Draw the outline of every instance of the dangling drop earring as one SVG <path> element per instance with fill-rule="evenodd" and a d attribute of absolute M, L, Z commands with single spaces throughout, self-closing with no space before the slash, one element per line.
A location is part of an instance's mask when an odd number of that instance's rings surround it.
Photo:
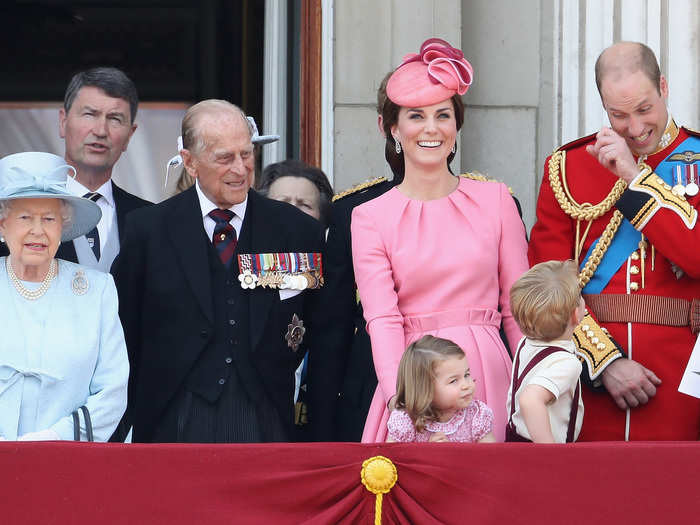
<path fill-rule="evenodd" d="M 395 150 L 397 154 L 400 154 L 402 150 L 400 142 L 397 140 L 395 140 Z"/>
<path fill-rule="evenodd" d="M 456 153 L 456 143 L 457 142 L 453 143 L 453 145 L 451 149 L 451 151 L 453 154 Z"/>

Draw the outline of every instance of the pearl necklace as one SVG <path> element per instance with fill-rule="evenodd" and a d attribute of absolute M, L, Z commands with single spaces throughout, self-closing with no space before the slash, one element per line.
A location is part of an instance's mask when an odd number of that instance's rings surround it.
<path fill-rule="evenodd" d="M 57 274 L 57 264 L 55 259 L 52 259 L 49 269 L 40 286 L 35 290 L 31 290 L 25 287 L 24 285 L 15 273 L 9 256 L 6 259 L 6 267 L 10 280 L 19 294 L 24 298 L 28 300 L 36 300 L 43 296 L 48 290 L 53 280 Z"/>

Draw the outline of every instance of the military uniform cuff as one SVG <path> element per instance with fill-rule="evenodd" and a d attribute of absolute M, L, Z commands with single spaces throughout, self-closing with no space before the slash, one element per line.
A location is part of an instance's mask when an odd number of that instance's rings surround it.
<path fill-rule="evenodd" d="M 588 377 L 593 384 L 608 365 L 617 359 L 624 356 L 622 350 L 610 336 L 605 328 L 600 327 L 590 314 L 587 312 L 583 319 L 579 324 L 574 331 L 573 339 L 576 345 L 576 351 L 577 355 L 586 365 L 588 373 Z"/>
<path fill-rule="evenodd" d="M 616 204 L 617 208 L 630 222 L 636 229 L 641 231 L 657 211 L 663 208 L 669 209 L 678 215 L 690 230 L 694 227 L 697 217 L 697 213 L 684 196 L 674 193 L 673 188 L 660 177 L 648 166 L 644 165 L 640 173 L 633 179 Z"/>

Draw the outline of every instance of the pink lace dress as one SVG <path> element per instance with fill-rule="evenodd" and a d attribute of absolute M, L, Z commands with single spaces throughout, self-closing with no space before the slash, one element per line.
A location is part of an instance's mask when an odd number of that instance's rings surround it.
<path fill-rule="evenodd" d="M 473 443 L 479 441 L 493 429 L 493 412 L 487 405 L 478 400 L 474 400 L 469 406 L 456 412 L 452 418 L 446 422 L 429 422 L 421 432 L 416 432 L 413 423 L 407 413 L 402 410 L 392 410 L 388 422 L 388 436 L 397 442 L 428 442 L 433 434 L 441 431 L 450 442 L 462 442 Z"/>
<path fill-rule="evenodd" d="M 352 249 L 354 269 L 372 346 L 373 360 L 379 383 L 370 408 L 362 438 L 362 442 L 385 442 L 387 433 L 388 402 L 395 392 L 399 361 L 407 346 L 425 334 L 451 339 L 465 351 L 476 386 L 475 398 L 486 403 L 494 411 L 494 436 L 497 441 L 504 441 L 506 419 L 505 406 L 511 374 L 511 359 L 499 335 L 501 322 L 513 350 L 522 336 L 510 312 L 509 292 L 513 283 L 528 268 L 526 234 L 512 197 L 504 184 L 460 178 L 457 188 L 445 197 L 427 202 L 407 198 L 396 186 L 384 194 L 355 208 L 352 217 Z"/>

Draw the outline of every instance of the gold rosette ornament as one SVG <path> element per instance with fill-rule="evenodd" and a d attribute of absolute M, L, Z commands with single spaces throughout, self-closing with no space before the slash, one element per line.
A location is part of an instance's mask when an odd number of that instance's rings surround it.
<path fill-rule="evenodd" d="M 383 495 L 389 492 L 394 486 L 398 479 L 396 467 L 391 460 L 383 456 L 374 456 L 364 461 L 362 465 L 361 474 L 361 481 L 368 491 L 376 495 L 375 506 L 375 525 L 381 525 L 382 503 Z"/>

